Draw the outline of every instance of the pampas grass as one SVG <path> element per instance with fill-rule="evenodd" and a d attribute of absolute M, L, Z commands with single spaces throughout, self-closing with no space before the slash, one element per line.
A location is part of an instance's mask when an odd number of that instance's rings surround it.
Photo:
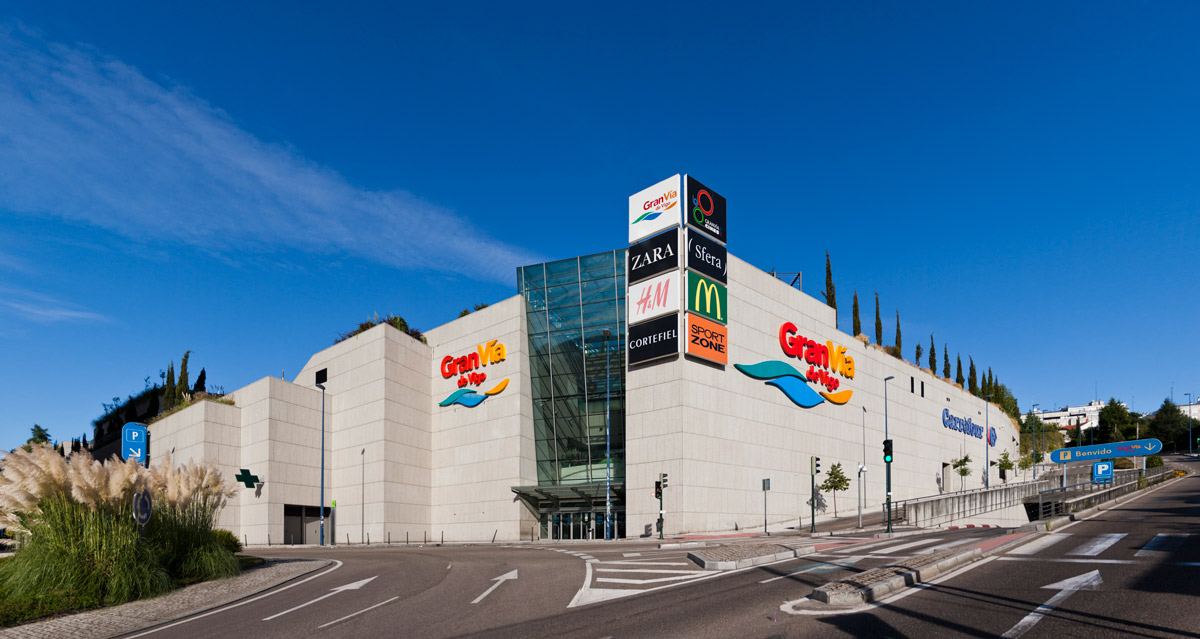
<path fill-rule="evenodd" d="M 45 593 L 68 592 L 83 600 L 117 603 L 164 593 L 176 584 L 237 575 L 237 558 L 220 544 L 212 530 L 217 517 L 236 489 L 225 483 L 215 465 L 189 463 L 173 468 L 169 454 L 150 470 L 131 460 L 121 461 L 115 456 L 104 464 L 83 451 L 73 454 L 69 462 L 47 444 L 9 452 L 0 463 L 0 521 L 18 536 L 21 548 L 0 571 L 0 596 L 38 596 Z M 154 500 L 154 516 L 142 532 L 132 517 L 132 495 L 149 488 Z"/>

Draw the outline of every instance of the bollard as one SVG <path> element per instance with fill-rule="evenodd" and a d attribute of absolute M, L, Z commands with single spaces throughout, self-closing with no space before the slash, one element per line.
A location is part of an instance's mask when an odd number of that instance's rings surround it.
<path fill-rule="evenodd" d="M 268 543 L 268 547 L 272 546 L 271 545 L 270 538 L 270 536 L 268 532 L 267 539 Z"/>
<path fill-rule="evenodd" d="M 367 543 L 368 547 L 370 544 L 369 533 L 367 533 L 366 545 Z"/>
<path fill-rule="evenodd" d="M 423 544 L 428 544 L 427 531 L 423 531 Z"/>
<path fill-rule="evenodd" d="M 535 541 L 534 538 L 534 526 L 531 526 L 531 543 Z"/>
<path fill-rule="evenodd" d="M 498 529 L 495 530 L 491 543 L 494 544 L 495 542 L 496 537 L 498 533 Z"/>
<path fill-rule="evenodd" d="M 387 545 L 390 545 L 390 531 L 388 531 L 387 534 Z"/>
<path fill-rule="evenodd" d="M 346 532 L 347 546 L 351 545 L 351 544 L 348 532 L 347 534 Z"/>
<path fill-rule="evenodd" d="M 441 544 L 444 545 L 444 531 L 442 531 L 441 534 Z"/>
<path fill-rule="evenodd" d="M 244 534 L 244 547 L 248 547 L 248 535 Z"/>

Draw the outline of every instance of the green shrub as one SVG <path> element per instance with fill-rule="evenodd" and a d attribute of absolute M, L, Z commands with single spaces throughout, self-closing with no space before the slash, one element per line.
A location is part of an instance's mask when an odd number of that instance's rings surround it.
<path fill-rule="evenodd" d="M 1135 467 L 1133 461 L 1128 458 L 1119 458 L 1114 461 L 1114 469 L 1132 469 Z"/>
<path fill-rule="evenodd" d="M 0 591 L 0 628 L 22 622 L 63 612 L 84 610 L 100 606 L 101 602 L 69 592 L 54 592 L 28 597 L 12 597 Z"/>
<path fill-rule="evenodd" d="M 225 548 L 234 554 L 240 553 L 244 550 L 242 542 L 230 531 L 223 529 L 215 529 L 212 531 L 215 539 Z"/>
<path fill-rule="evenodd" d="M 1146 468 L 1150 468 L 1159 467 L 1163 466 L 1163 461 L 1160 455 L 1154 455 L 1147 458 L 1146 463 Z"/>

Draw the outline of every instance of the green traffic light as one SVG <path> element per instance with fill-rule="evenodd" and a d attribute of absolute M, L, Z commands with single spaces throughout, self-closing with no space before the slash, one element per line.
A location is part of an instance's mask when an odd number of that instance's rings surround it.
<path fill-rule="evenodd" d="M 884 457 L 884 461 L 888 463 L 892 462 L 893 460 L 891 455 L 885 455 Z"/>

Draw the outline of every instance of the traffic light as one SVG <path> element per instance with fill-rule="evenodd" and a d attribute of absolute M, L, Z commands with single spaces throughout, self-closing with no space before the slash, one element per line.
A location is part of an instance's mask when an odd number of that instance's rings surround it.
<path fill-rule="evenodd" d="M 663 486 L 661 481 L 655 481 L 655 499 L 662 499 L 662 488 Z"/>
<path fill-rule="evenodd" d="M 883 443 L 883 460 L 887 463 L 891 463 L 893 460 L 893 440 L 889 439 L 885 439 Z"/>
<path fill-rule="evenodd" d="M 661 487 L 664 489 L 668 487 L 668 473 L 661 473 L 660 475 Z"/>
<path fill-rule="evenodd" d="M 815 475 L 820 473 L 820 458 L 813 456 L 810 463 L 811 465 L 811 474 L 815 476 Z"/>

